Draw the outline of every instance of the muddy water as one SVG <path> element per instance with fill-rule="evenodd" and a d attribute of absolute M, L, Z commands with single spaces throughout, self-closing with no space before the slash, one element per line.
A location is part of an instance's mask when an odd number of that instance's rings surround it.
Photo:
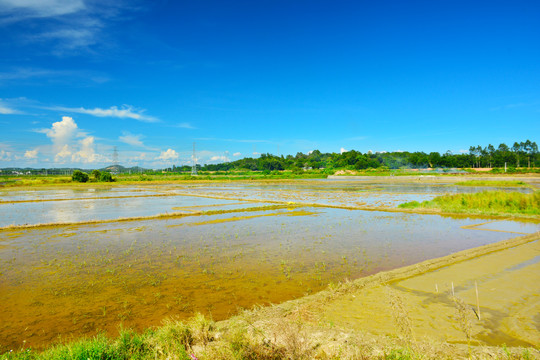
<path fill-rule="evenodd" d="M 72 226 L 59 226 L 0 231 L 0 343 L 3 349 L 19 348 L 23 343 L 38 348 L 61 339 L 93 335 L 100 331 L 115 334 L 120 324 L 140 330 L 160 323 L 162 319 L 171 316 L 186 318 L 198 311 L 211 315 L 215 320 L 224 319 L 242 307 L 279 302 L 320 290 L 330 282 L 357 277 L 501 240 L 518 234 L 503 231 L 518 229 L 522 232 L 539 231 L 536 224 L 518 225 L 514 222 L 489 223 L 475 227 L 469 226 L 486 223 L 490 219 L 447 218 L 438 216 L 306 207 L 277 208 L 258 211 L 226 212 L 240 206 L 254 206 L 216 199 L 175 197 L 120 199 L 137 211 L 147 210 L 160 211 L 160 200 L 169 208 L 198 209 L 197 206 L 226 209 L 222 214 L 193 216 L 173 219 Z M 338 197 L 333 191 L 320 192 L 323 196 L 305 191 L 298 199 Z M 119 205 L 106 205 L 110 199 L 95 200 L 106 209 L 125 210 Z M 275 198 L 276 192 L 264 194 L 263 189 L 255 189 L 262 198 Z M 52 204 L 83 203 L 88 200 L 53 201 Z M 183 199 L 188 203 L 168 203 L 170 199 Z M 210 189 L 199 190 L 196 195 L 209 195 Z M 486 226 L 500 231 L 478 230 Z M 84 210 L 71 210 L 78 215 Z M 32 206 L 41 206 L 49 202 L 42 202 Z M 227 194 L 234 198 L 235 190 Z M 144 191 L 157 191 L 147 187 Z"/>

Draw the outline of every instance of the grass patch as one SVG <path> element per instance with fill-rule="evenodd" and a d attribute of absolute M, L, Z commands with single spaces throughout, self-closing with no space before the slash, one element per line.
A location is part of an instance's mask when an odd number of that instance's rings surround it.
<path fill-rule="evenodd" d="M 529 185 L 522 181 L 497 180 L 473 180 L 469 181 L 458 182 L 453 185 L 460 186 L 468 186 L 475 187 L 475 186 L 482 187 L 529 187 Z"/>
<path fill-rule="evenodd" d="M 540 215 L 540 191 L 528 194 L 516 192 L 492 191 L 485 191 L 480 193 L 447 195 L 437 197 L 432 200 L 426 201 L 420 203 L 416 201 L 400 204 L 399 208 L 407 209 L 436 210 L 446 213 L 475 214 L 488 215 L 504 215 L 533 216 Z"/>
<path fill-rule="evenodd" d="M 346 332 L 322 325 L 314 325 L 302 319 L 302 315 L 294 312 L 284 312 L 274 306 L 260 311 L 246 311 L 238 316 L 219 325 L 200 314 L 185 322 L 174 320 L 166 320 L 161 327 L 153 328 L 141 333 L 128 329 L 120 329 L 119 337 L 111 338 L 101 335 L 54 346 L 41 352 L 28 349 L 0 353 L 0 359 L 5 360 L 101 359 L 105 360 L 140 359 L 212 360 L 216 359 L 233 360 L 243 359 L 260 360 L 297 359 L 375 359 L 383 360 L 444 359 L 464 359 L 471 358 L 469 352 L 458 345 L 420 341 L 411 346 L 393 336 L 382 336 L 370 335 L 353 330 Z M 491 359 L 495 358 L 528 359 L 538 355 L 538 351 L 534 349 L 495 347 L 472 348 L 474 359 Z"/>

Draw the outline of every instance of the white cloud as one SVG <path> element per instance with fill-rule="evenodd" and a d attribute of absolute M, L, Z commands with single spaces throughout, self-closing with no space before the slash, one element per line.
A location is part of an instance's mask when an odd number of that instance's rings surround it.
<path fill-rule="evenodd" d="M 15 83 L 20 84 L 20 80 L 24 80 L 37 78 L 48 79 L 52 79 L 56 82 L 67 82 L 71 83 L 76 82 L 80 84 L 96 83 L 100 84 L 109 81 L 108 77 L 103 73 L 94 71 L 82 70 L 53 70 L 40 68 L 24 67 L 12 67 L 3 72 L 0 72 L 0 81 L 4 83 Z M 25 98 L 22 105 L 29 105 Z M 35 103 L 32 107 L 36 107 Z"/>
<path fill-rule="evenodd" d="M 196 129 L 196 127 L 195 127 L 189 123 L 185 122 L 184 123 L 180 123 L 176 125 L 175 126 L 175 127 L 187 129 Z"/>
<path fill-rule="evenodd" d="M 95 148 L 95 138 L 92 136 L 88 136 L 82 131 L 78 127 L 74 120 L 70 117 L 64 116 L 61 121 L 53 123 L 50 129 L 39 130 L 39 132 L 45 133 L 52 141 L 52 148 L 54 156 L 54 161 L 60 163 L 65 163 L 69 161 L 77 163 L 94 163 L 107 160 L 104 156 L 97 154 Z"/>
<path fill-rule="evenodd" d="M 16 111 L 12 109 L 7 107 L 0 104 L 0 114 L 6 115 L 9 114 L 14 114 L 18 113 Z"/>
<path fill-rule="evenodd" d="M 80 141 L 80 150 L 72 155 L 72 161 L 75 162 L 92 163 L 96 162 L 100 160 L 104 160 L 103 158 L 95 153 L 94 136 L 88 136 Z"/>
<path fill-rule="evenodd" d="M 340 154 L 342 154 L 346 152 L 348 152 L 348 150 L 346 150 L 346 149 L 342 147 L 340 150 Z"/>
<path fill-rule="evenodd" d="M 67 116 L 63 116 L 61 121 L 53 123 L 51 129 L 47 129 L 41 132 L 46 133 L 47 137 L 51 138 L 55 152 L 61 152 L 65 154 L 69 148 L 68 144 L 77 136 L 77 131 L 78 127 L 72 118 Z"/>
<path fill-rule="evenodd" d="M 34 149 L 35 150 L 27 150 L 24 155 L 24 158 L 31 160 L 31 159 L 35 159 L 37 158 L 38 150 Z"/>
<path fill-rule="evenodd" d="M 79 55 L 81 50 L 90 55 L 99 55 L 96 50 L 103 49 L 109 49 L 115 45 L 115 38 L 111 31 L 107 31 L 112 22 L 124 21 L 129 18 L 128 13 L 143 10 L 143 6 L 135 5 L 128 1 L 61 0 L 0 0 L 0 25 L 10 25 L 19 22 L 26 24 L 28 31 L 13 30 L 12 40 L 22 44 L 37 42 L 43 43 L 54 55 L 63 56 L 70 56 Z M 47 19 L 40 21 L 37 25 L 35 19 Z"/>
<path fill-rule="evenodd" d="M 307 155 L 308 155 L 312 154 L 314 150 L 310 150 L 312 151 L 308 151 Z"/>
<path fill-rule="evenodd" d="M 1 98 L 0 101 L 0 114 L 8 115 L 9 114 L 15 114 L 19 113 L 19 112 L 3 102 Z"/>
<path fill-rule="evenodd" d="M 9 152 L 4 150 L 0 150 L 0 161 L 10 161 L 11 159 L 12 154 Z"/>
<path fill-rule="evenodd" d="M 83 0 L 0 0 L 0 13 L 10 13 L 15 19 L 13 20 L 20 20 L 25 18 L 40 17 L 49 17 L 58 16 L 75 13 L 85 9 L 85 5 Z"/>
<path fill-rule="evenodd" d="M 147 122 L 157 122 L 160 120 L 149 115 L 144 115 L 145 109 L 136 109 L 129 105 L 125 105 L 120 108 L 116 106 L 112 106 L 108 109 L 97 108 L 91 109 L 87 109 L 82 107 L 76 108 L 59 107 L 51 108 L 51 110 L 65 111 L 68 112 L 86 114 L 98 117 L 103 117 L 126 118 L 133 119 L 138 121 Z"/>
<path fill-rule="evenodd" d="M 241 156 L 241 153 L 240 152 L 236 152 L 232 154 L 234 155 L 232 156 L 236 157 Z"/>
<path fill-rule="evenodd" d="M 140 153 L 139 156 L 134 157 L 133 160 L 137 161 L 148 160 L 148 156 L 147 155 L 149 154 L 145 153 Z"/>
<path fill-rule="evenodd" d="M 210 159 L 210 161 L 217 162 L 215 161 L 224 162 L 229 162 L 230 160 L 227 156 L 221 155 L 223 156 L 212 156 Z"/>
<path fill-rule="evenodd" d="M 71 158 L 72 154 L 72 153 L 68 145 L 66 143 L 56 154 L 54 160 L 56 162 L 63 163 L 70 158 Z"/>
<path fill-rule="evenodd" d="M 126 131 L 124 131 L 122 136 L 119 136 L 119 141 L 120 141 L 132 146 L 139 147 L 149 150 L 157 151 L 158 149 L 150 147 L 144 144 L 142 140 L 140 139 L 144 138 L 144 135 L 138 134 L 132 134 Z"/>
<path fill-rule="evenodd" d="M 174 150 L 173 149 L 169 149 L 166 151 L 162 151 L 160 155 L 160 156 L 157 157 L 156 160 L 175 160 L 179 158 L 179 154 Z"/>
<path fill-rule="evenodd" d="M 143 147 L 145 146 L 141 140 L 142 136 L 143 135 L 134 135 L 127 132 L 123 132 L 123 136 L 120 136 L 119 139 L 120 141 L 133 146 Z"/>
<path fill-rule="evenodd" d="M 44 33 L 43 33 L 38 36 L 34 37 L 34 39 L 39 40 L 58 40 L 62 41 L 62 52 L 69 49 L 74 49 L 87 47 L 96 43 L 95 33 L 95 29 L 89 29 L 91 28 L 83 29 L 78 29 L 66 28 Z"/>

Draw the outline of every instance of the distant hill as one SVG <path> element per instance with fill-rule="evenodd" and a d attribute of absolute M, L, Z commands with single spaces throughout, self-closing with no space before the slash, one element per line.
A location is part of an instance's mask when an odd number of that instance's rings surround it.
<path fill-rule="evenodd" d="M 28 168 L 11 167 L 0 169 L 0 175 L 71 175 L 74 170 L 79 170 L 87 173 L 91 173 L 93 169 L 75 168 Z M 101 171 L 105 171 L 116 174 L 123 173 L 135 173 L 144 172 L 148 170 L 139 166 L 132 167 L 126 167 L 119 165 L 111 165 L 97 170 Z"/>

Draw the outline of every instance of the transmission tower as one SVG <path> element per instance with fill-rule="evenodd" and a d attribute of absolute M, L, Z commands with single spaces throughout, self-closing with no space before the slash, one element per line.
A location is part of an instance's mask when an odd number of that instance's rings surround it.
<path fill-rule="evenodd" d="M 193 176 L 197 176 L 197 168 L 196 164 L 197 160 L 196 155 L 195 143 L 194 141 L 193 146 L 192 164 L 192 168 L 191 175 Z"/>
<path fill-rule="evenodd" d="M 114 146 L 113 151 L 113 156 L 112 154 L 113 165 L 117 166 L 118 164 L 118 151 L 116 146 Z"/>
<path fill-rule="evenodd" d="M 113 156 L 112 154 L 113 162 L 113 166 L 115 170 L 113 171 L 118 172 L 119 172 L 119 164 L 118 155 L 118 151 L 116 146 L 114 146 L 113 151 Z"/>

